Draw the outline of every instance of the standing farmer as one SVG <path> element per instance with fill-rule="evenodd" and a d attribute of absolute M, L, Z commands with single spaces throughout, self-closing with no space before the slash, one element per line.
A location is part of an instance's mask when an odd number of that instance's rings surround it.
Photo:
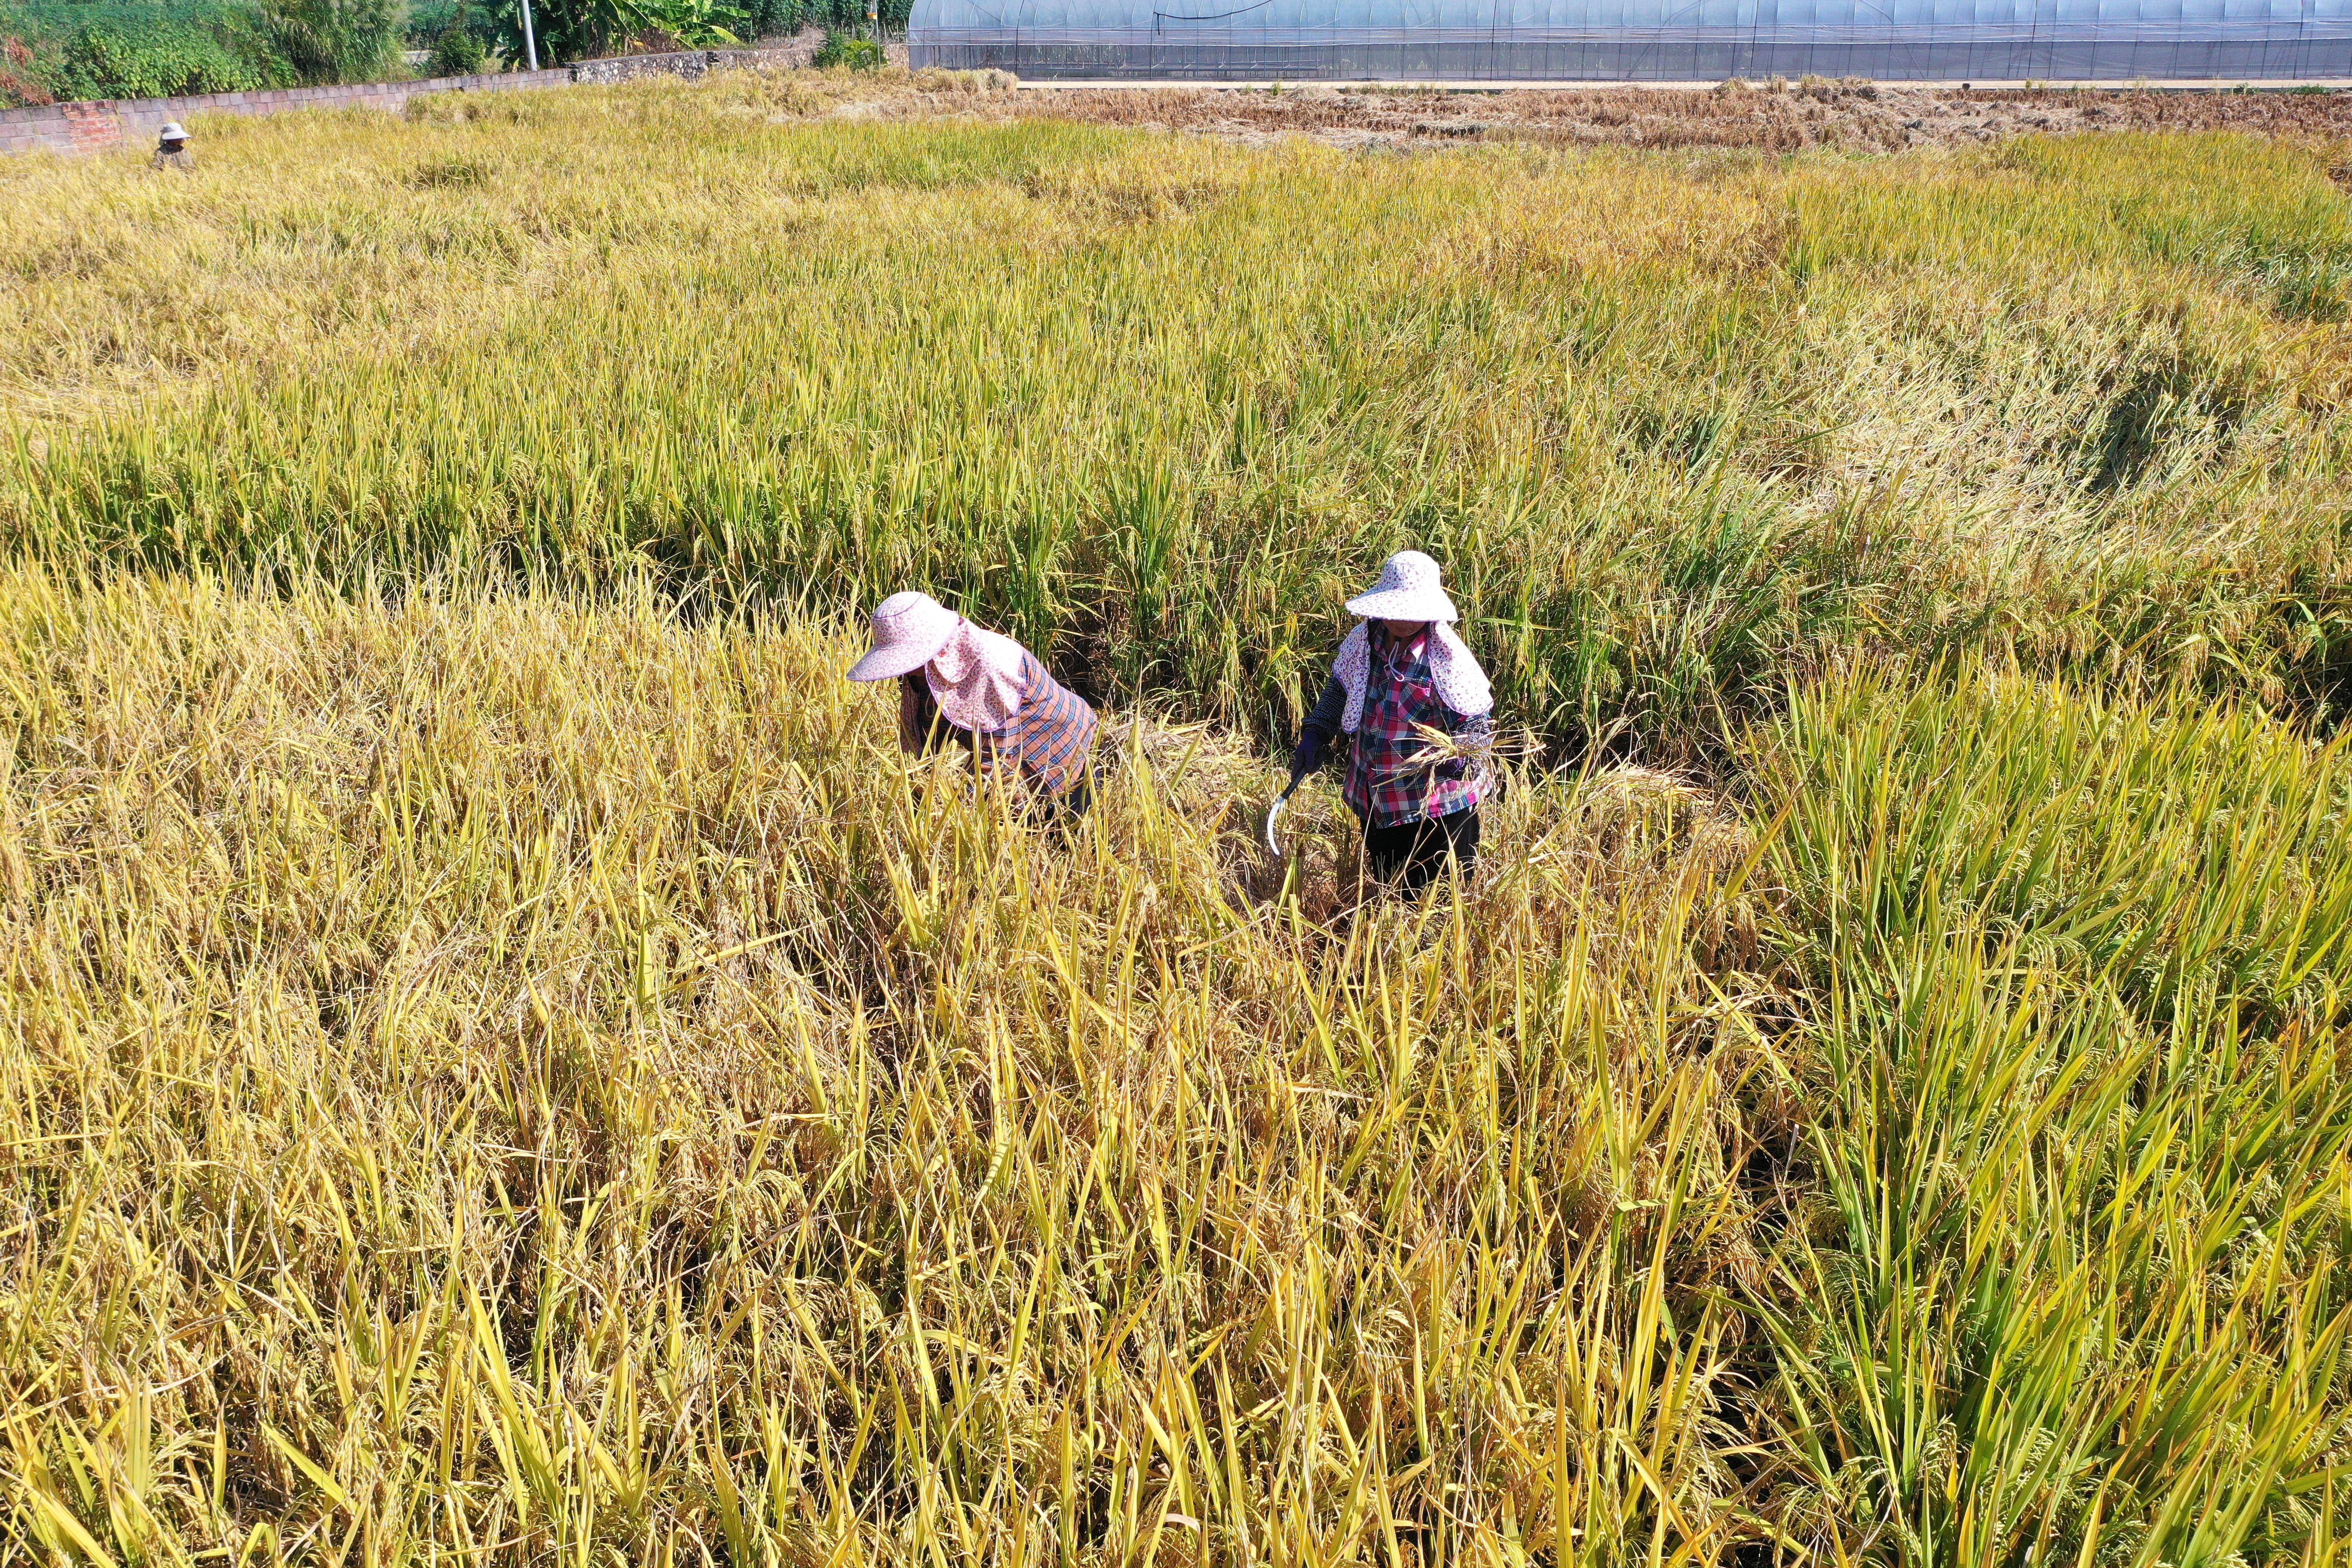
<path fill-rule="evenodd" d="M 1423 552 L 1406 551 L 1389 557 L 1373 589 L 1345 605 L 1360 622 L 1343 641 L 1320 699 L 1303 725 L 1292 765 L 1292 785 L 1320 764 L 1326 747 L 1339 735 L 1351 739 L 1342 795 L 1363 823 L 1365 858 L 1371 874 L 1417 896 L 1451 861 L 1466 870 L 1475 857 L 1481 833 L 1477 807 L 1489 784 L 1477 752 L 1492 741 L 1491 686 L 1476 660 L 1452 626 L 1459 612 L 1441 586 L 1439 564 Z M 1450 737 L 1451 745 L 1433 742 L 1426 731 Z"/>
<path fill-rule="evenodd" d="M 873 647 L 847 673 L 852 681 L 898 680 L 900 743 L 908 753 L 926 753 L 946 738 L 969 749 L 983 773 L 1008 763 L 1018 778 L 1065 813 L 1083 812 L 1089 795 L 1088 760 L 1098 721 L 1089 705 L 1055 681 L 1034 657 L 1010 637 L 982 629 L 920 592 L 901 592 L 885 600 L 872 615 Z"/>
<path fill-rule="evenodd" d="M 193 174 L 194 170 L 194 153 L 188 150 L 188 134 L 177 121 L 165 123 L 160 130 L 157 150 L 151 160 L 151 168 L 157 170 L 172 169 L 185 174 Z"/>

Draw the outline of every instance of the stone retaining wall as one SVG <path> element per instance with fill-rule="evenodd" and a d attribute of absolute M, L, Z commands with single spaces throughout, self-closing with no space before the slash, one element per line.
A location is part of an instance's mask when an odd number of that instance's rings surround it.
<path fill-rule="evenodd" d="M 394 82 L 328 86 L 126 100 L 103 100 L 0 110 L 0 153 L 44 150 L 63 153 L 100 152 L 150 142 L 162 124 L 205 114 L 265 114 L 303 109 L 371 107 L 398 113 L 413 96 L 436 92 L 522 90 L 583 83 L 607 83 L 656 75 L 698 78 L 714 69 L 744 68 L 777 60 L 761 49 L 703 50 L 591 60 L 562 68 Z"/>

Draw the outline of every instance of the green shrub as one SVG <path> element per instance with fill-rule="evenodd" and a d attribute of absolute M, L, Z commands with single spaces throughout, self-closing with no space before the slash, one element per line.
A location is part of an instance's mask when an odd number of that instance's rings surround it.
<path fill-rule="evenodd" d="M 831 29 L 835 28 L 855 32 L 867 26 L 864 0 L 814 0 L 809 6 L 809 17 Z M 878 13 L 885 33 L 903 33 L 910 9 L 910 0 L 878 0 Z"/>
<path fill-rule="evenodd" d="M 473 75 L 483 71 L 488 53 L 482 40 L 459 22 L 449 26 L 433 41 L 430 71 L 436 77 Z"/>
<path fill-rule="evenodd" d="M 492 23 L 496 45 L 510 60 L 528 60 L 530 47 L 535 47 L 539 64 L 548 66 L 596 55 L 628 36 L 625 18 L 613 0 L 530 0 L 535 37 L 528 45 L 521 24 L 520 5 L 500 5 Z"/>
<path fill-rule="evenodd" d="M 0 0 L 0 33 L 13 36 L 13 44 L 0 47 L 0 101 L 40 102 L 54 99 L 123 98 L 291 85 L 301 79 L 290 62 L 276 49 L 259 15 L 247 5 L 205 0 L 175 0 L 170 4 L 84 3 L 80 0 L 8 6 Z"/>
<path fill-rule="evenodd" d="M 240 57 L 209 29 L 185 18 L 164 16 L 146 21 L 111 19 L 86 24 L 72 34 L 56 65 L 54 78 L 59 97 L 73 100 L 160 97 L 259 89 L 267 83 L 266 74 L 253 60 Z"/>
<path fill-rule="evenodd" d="M 883 64 L 883 51 L 874 39 L 852 36 L 837 28 L 827 28 L 824 45 L 812 58 L 812 63 L 819 67 L 846 66 L 854 69 L 871 69 Z"/>

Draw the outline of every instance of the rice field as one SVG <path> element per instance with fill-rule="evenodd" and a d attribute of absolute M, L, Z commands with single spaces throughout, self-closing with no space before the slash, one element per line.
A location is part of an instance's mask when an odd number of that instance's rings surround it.
<path fill-rule="evenodd" d="M 199 123 L 200 174 L 157 179 L 128 157 L 0 164 L 0 1557 L 28 1563 L 2168 1564 L 2352 1564 L 2352 779 L 2345 751 L 2352 244 L 2338 144 L 2221 134 L 2105 134 L 1869 156 L 1476 145 L 1409 155 L 1186 137 L 978 110 L 986 83 L 932 78 L 925 116 L 865 117 L 829 79 L 783 74 L 425 103 L 410 117 Z M 1288 731 L 1345 625 L 1339 602 L 1405 543 L 1442 559 L 1518 742 L 1475 877 L 1419 905 L 1362 896 L 1350 820 L 1327 783 L 1303 794 L 1286 867 L 1255 841 Z M 897 747 L 889 704 L 843 681 L 862 607 L 917 584 L 1022 637 L 1110 713 L 1097 807 L 1066 837 Z"/>

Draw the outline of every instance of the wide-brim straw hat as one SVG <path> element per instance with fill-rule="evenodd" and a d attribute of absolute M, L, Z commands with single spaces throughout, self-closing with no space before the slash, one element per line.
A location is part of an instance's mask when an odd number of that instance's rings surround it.
<path fill-rule="evenodd" d="M 177 121 L 164 123 L 159 132 L 159 141 L 184 141 L 189 139 L 187 132 Z"/>
<path fill-rule="evenodd" d="M 953 636 L 961 617 L 926 594 L 908 590 L 889 596 L 877 606 L 871 618 L 873 643 L 868 651 L 846 674 L 854 681 L 879 681 L 910 674 L 938 656 Z"/>
<path fill-rule="evenodd" d="M 1347 602 L 1347 612 L 1360 618 L 1426 622 L 1453 622 L 1459 619 L 1458 609 L 1441 586 L 1441 569 L 1435 560 L 1415 550 L 1393 553 L 1383 564 L 1379 580 L 1369 592 Z"/>

